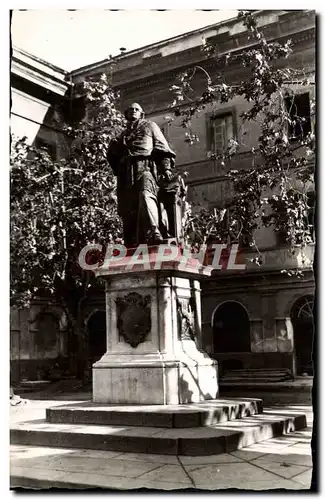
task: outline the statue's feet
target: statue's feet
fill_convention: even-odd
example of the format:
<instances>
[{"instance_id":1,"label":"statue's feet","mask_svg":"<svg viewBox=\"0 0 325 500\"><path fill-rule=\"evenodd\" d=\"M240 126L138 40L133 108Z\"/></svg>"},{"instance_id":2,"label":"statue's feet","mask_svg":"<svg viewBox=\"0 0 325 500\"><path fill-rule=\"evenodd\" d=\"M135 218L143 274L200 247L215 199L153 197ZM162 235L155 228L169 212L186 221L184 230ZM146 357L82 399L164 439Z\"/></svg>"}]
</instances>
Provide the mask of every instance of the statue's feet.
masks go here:
<instances>
[{"instance_id":1,"label":"statue's feet","mask_svg":"<svg viewBox=\"0 0 325 500\"><path fill-rule=\"evenodd\" d=\"M156 245L160 244L164 242L164 238L163 237L159 231L155 231L151 236L149 239L148 244L151 245Z\"/></svg>"}]
</instances>

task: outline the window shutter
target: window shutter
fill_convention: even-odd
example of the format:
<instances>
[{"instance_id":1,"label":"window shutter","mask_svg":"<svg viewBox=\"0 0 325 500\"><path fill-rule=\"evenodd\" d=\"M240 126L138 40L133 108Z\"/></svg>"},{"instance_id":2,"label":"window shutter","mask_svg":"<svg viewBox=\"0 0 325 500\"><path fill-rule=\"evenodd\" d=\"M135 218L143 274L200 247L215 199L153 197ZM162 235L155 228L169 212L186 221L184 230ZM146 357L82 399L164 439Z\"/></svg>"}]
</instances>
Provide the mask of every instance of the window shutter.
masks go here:
<instances>
[{"instance_id":1,"label":"window shutter","mask_svg":"<svg viewBox=\"0 0 325 500\"><path fill-rule=\"evenodd\" d=\"M213 144L214 140L213 135L214 135L213 124L212 120L211 115L209 115L207 116L206 125L206 131L207 147L207 151L209 151L213 152Z\"/></svg>"},{"instance_id":2,"label":"window shutter","mask_svg":"<svg viewBox=\"0 0 325 500\"><path fill-rule=\"evenodd\" d=\"M233 121L233 117L232 113L229 113L214 117L210 116L207 122L207 149L215 153L221 152L228 147L229 141L233 138L234 132Z\"/></svg>"}]
</instances>

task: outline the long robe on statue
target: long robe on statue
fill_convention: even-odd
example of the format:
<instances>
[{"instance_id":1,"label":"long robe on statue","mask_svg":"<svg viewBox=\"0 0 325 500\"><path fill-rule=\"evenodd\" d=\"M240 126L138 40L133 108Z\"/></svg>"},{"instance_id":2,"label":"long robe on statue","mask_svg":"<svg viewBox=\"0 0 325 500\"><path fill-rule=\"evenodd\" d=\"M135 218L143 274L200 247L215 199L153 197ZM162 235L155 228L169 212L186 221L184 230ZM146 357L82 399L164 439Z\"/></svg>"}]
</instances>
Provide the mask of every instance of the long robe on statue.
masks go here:
<instances>
[{"instance_id":1,"label":"long robe on statue","mask_svg":"<svg viewBox=\"0 0 325 500\"><path fill-rule=\"evenodd\" d=\"M158 199L159 183L159 177L169 170L173 169L175 156L162 132L157 124L144 118L133 123L129 123L126 129L117 140L112 141L108 153L108 159L115 175L117 176L118 211L123 221L124 233L124 241L127 246L134 246L138 244L150 242L152 238L161 233L164 237L168 237L168 220L160 208ZM171 160L166 162L166 158Z\"/></svg>"}]
</instances>

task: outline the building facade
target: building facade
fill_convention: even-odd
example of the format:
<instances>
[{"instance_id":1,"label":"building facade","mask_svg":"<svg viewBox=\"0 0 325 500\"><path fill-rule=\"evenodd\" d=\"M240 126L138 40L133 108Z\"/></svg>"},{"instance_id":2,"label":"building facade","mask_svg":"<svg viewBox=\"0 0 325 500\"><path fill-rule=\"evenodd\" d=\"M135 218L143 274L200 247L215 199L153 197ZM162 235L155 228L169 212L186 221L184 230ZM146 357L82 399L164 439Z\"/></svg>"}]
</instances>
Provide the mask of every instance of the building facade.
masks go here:
<instances>
[{"instance_id":1,"label":"building facade","mask_svg":"<svg viewBox=\"0 0 325 500\"><path fill-rule=\"evenodd\" d=\"M11 134L19 138L27 137L28 144L38 147L46 146L54 158L64 156L65 140L58 124L68 95L68 85L66 81L66 72L17 48L13 48L11 63ZM50 304L46 301L37 300L31 309L20 310L12 309L10 318L11 330L10 354L11 360L11 374L12 384L24 379L37 380L46 378L49 373L54 371L67 355L67 322L64 312L54 304Z\"/></svg>"},{"instance_id":2,"label":"building facade","mask_svg":"<svg viewBox=\"0 0 325 500\"><path fill-rule=\"evenodd\" d=\"M251 148L256 142L260 125L250 123L249 128L241 121L240 114L249 108L249 103L243 99L237 98L227 103L209 107L192 121L192 130L200 139L192 145L187 144L180 122L176 117L170 122L172 95L170 89L181 72L188 69L195 71L193 82L194 93L202 91L208 74L212 77L221 72L225 82L232 85L245 78L245 69L239 63L217 68L214 60L205 58L202 52L202 36L217 47L219 55L238 52L248 47L247 34L242 23L235 18L130 52L126 52L113 59L103 61L66 73L19 51L13 54L12 77L12 132L27 135L23 130L25 126L30 130L30 140L52 143L57 155L64 154L64 139L60 135L60 131L49 128L54 113L78 112L78 84L85 79L107 73L111 77L113 86L120 90L122 110L133 102L139 102L146 113L146 117L156 122L163 130L177 156L176 168L187 175L189 201L212 207L223 207L231 195L227 173L229 169L238 169L251 166ZM261 267L249 262L254 253L248 249L244 253L248 263L245 271L216 272L202 284L203 345L209 354L219 360L221 373L236 368L287 368L294 375L312 372L310 363L313 333L312 312L314 285L312 265L314 248L312 244L308 250L310 263L307 267L298 248L292 255L273 230L260 224L254 235L262 260ZM257 11L256 15L267 38L271 40L293 40L293 54L284 63L292 68L301 69L309 76L310 84L302 88L294 82L291 87L301 105L306 107L314 96L315 60L315 13L311 11ZM99 356L105 334L104 297L98 296L88 305L85 314L88 335L86 355L90 361ZM32 322L28 326L15 314L11 317L15 327L12 331L12 356L15 363L19 352L20 368L16 370L16 378L22 377L22 360L28 351L31 360L36 354ZM232 136L236 136L241 149L226 165L210 156ZM64 314L57 312L56 338L65 338ZM303 278L283 274L282 269L304 269ZM57 342L56 354L65 357L64 343ZM24 376L36 376L28 368ZM33 313L25 311L19 317L27 316ZM310 115L310 128L315 126ZM312 197L314 188L311 184L310 191ZM44 353L51 351L44 347Z\"/></svg>"}]
</instances>

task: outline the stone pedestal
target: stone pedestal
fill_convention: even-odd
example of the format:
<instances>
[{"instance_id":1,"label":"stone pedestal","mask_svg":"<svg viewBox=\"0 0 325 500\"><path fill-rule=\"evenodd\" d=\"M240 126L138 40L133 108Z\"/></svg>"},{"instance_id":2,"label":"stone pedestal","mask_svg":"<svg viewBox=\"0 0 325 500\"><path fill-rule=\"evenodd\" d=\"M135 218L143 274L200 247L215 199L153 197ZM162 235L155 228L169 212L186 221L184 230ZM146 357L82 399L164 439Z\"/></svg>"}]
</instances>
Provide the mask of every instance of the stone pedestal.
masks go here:
<instances>
[{"instance_id":1,"label":"stone pedestal","mask_svg":"<svg viewBox=\"0 0 325 500\"><path fill-rule=\"evenodd\" d=\"M180 271L173 265L164 265L163 271L154 269L125 271L125 265L111 269L100 269L95 273L106 280L107 351L100 360L93 365L93 399L95 403L146 404L177 404L215 399L218 395L217 363L201 350L201 334L200 271L196 269L189 271Z\"/></svg>"}]
</instances>

